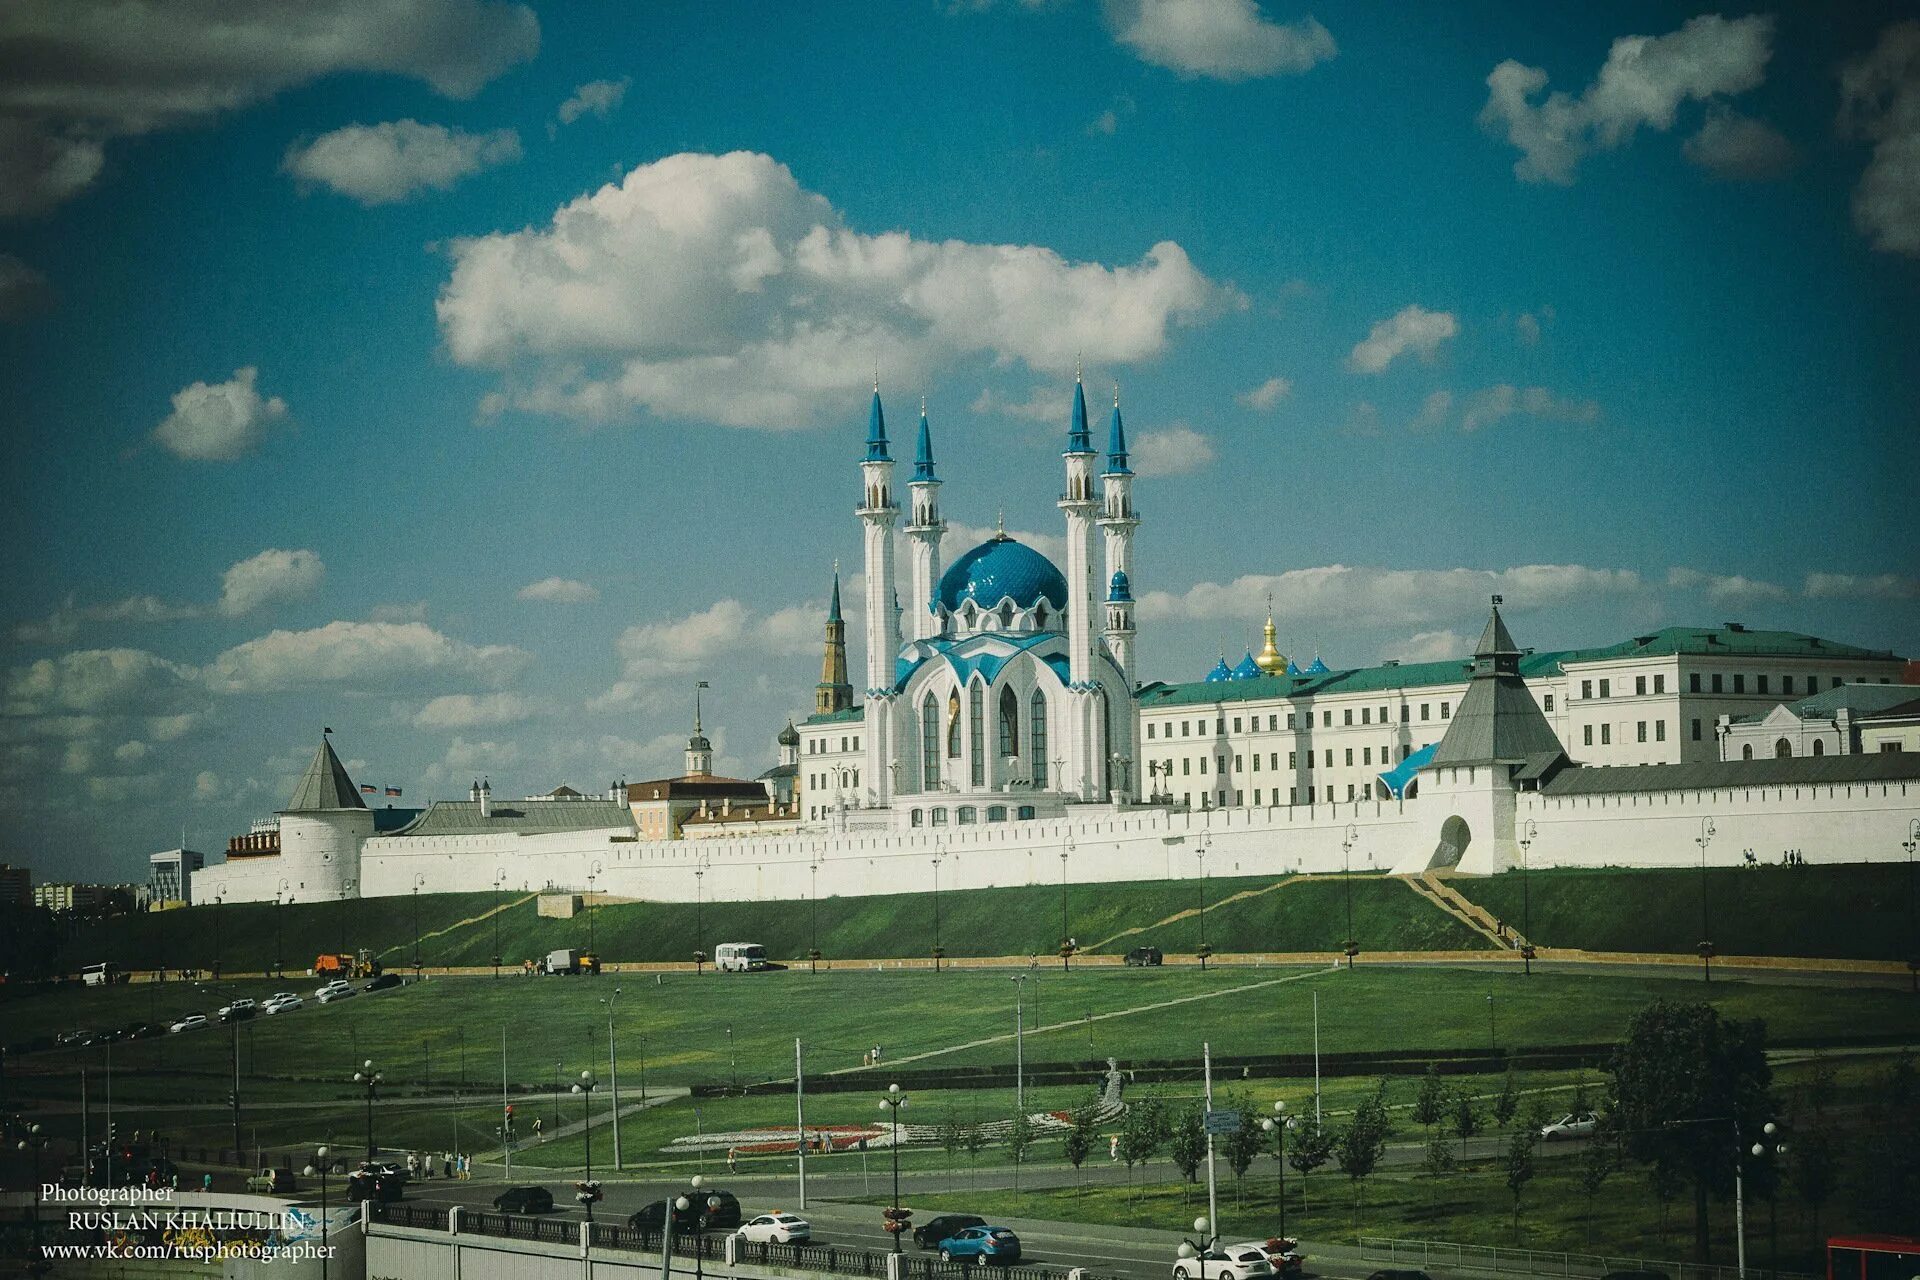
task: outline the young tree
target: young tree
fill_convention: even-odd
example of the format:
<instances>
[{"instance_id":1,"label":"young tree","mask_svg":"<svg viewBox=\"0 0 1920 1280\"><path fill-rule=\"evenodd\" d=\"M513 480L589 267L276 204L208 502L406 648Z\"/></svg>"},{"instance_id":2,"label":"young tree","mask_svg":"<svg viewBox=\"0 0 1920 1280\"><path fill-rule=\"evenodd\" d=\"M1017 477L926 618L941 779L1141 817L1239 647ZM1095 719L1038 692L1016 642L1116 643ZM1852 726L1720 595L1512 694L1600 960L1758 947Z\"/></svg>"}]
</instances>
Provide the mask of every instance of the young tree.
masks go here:
<instances>
[{"instance_id":1,"label":"young tree","mask_svg":"<svg viewBox=\"0 0 1920 1280\"><path fill-rule=\"evenodd\" d=\"M1454 1099L1452 1118L1453 1131L1461 1141L1460 1159L1467 1159L1467 1142L1480 1131L1481 1121L1474 1099L1470 1094L1463 1092Z\"/></svg>"},{"instance_id":2,"label":"young tree","mask_svg":"<svg viewBox=\"0 0 1920 1280\"><path fill-rule=\"evenodd\" d=\"M1422 1165L1430 1180L1428 1196L1430 1211L1434 1208L1435 1197L1439 1179L1454 1169L1456 1164L1452 1150L1443 1133L1433 1132L1427 1141Z\"/></svg>"},{"instance_id":3,"label":"young tree","mask_svg":"<svg viewBox=\"0 0 1920 1280\"><path fill-rule=\"evenodd\" d=\"M1009 1158L1014 1166L1014 1191L1020 1191L1020 1167L1034 1142L1034 1131L1031 1120L1025 1112L1017 1110L1009 1127L1006 1142Z\"/></svg>"},{"instance_id":4,"label":"young tree","mask_svg":"<svg viewBox=\"0 0 1920 1280\"><path fill-rule=\"evenodd\" d=\"M1241 1203L1245 1176L1264 1146L1257 1119L1250 1108L1242 1107L1239 1111L1241 1122L1238 1129L1221 1139L1224 1149L1223 1154L1235 1178L1236 1205Z\"/></svg>"},{"instance_id":5,"label":"young tree","mask_svg":"<svg viewBox=\"0 0 1920 1280\"><path fill-rule=\"evenodd\" d=\"M956 1119L949 1118L941 1124L939 1131L939 1142L946 1154L949 1179L953 1168L954 1158L963 1147L964 1141L961 1127Z\"/></svg>"},{"instance_id":6,"label":"young tree","mask_svg":"<svg viewBox=\"0 0 1920 1280\"><path fill-rule=\"evenodd\" d=\"M987 1136L985 1131L979 1124L971 1124L964 1127L961 1132L961 1145L970 1158L969 1187L973 1188L977 1166L977 1157L987 1144Z\"/></svg>"},{"instance_id":7,"label":"young tree","mask_svg":"<svg viewBox=\"0 0 1920 1280\"><path fill-rule=\"evenodd\" d=\"M1196 1181L1197 1172L1205 1157L1206 1139L1202 1117L1197 1107L1186 1107L1172 1117L1172 1132L1169 1142L1170 1157L1181 1175L1183 1204L1187 1202L1189 1186Z\"/></svg>"},{"instance_id":8,"label":"young tree","mask_svg":"<svg viewBox=\"0 0 1920 1280\"><path fill-rule=\"evenodd\" d=\"M1510 1066L1505 1075L1502 1091L1494 1103L1492 1115L1496 1126L1505 1127L1512 1121L1518 1110L1519 1100L1516 1077L1513 1070Z\"/></svg>"},{"instance_id":9,"label":"young tree","mask_svg":"<svg viewBox=\"0 0 1920 1280\"><path fill-rule=\"evenodd\" d=\"M1133 1194L1133 1172L1135 1165L1143 1163L1151 1147L1150 1122L1142 1107L1135 1105L1127 1107L1119 1136L1118 1151L1120 1158L1126 1166L1130 1201Z\"/></svg>"},{"instance_id":10,"label":"young tree","mask_svg":"<svg viewBox=\"0 0 1920 1280\"><path fill-rule=\"evenodd\" d=\"M1089 1099L1072 1113L1071 1125L1063 1139L1063 1155L1079 1175L1085 1161L1091 1153L1097 1136L1097 1122L1096 1099Z\"/></svg>"},{"instance_id":11,"label":"young tree","mask_svg":"<svg viewBox=\"0 0 1920 1280\"><path fill-rule=\"evenodd\" d=\"M1514 1208L1513 1221L1516 1244L1519 1240L1519 1225L1523 1192L1526 1185L1534 1176L1534 1149L1538 1131L1531 1127L1522 1127L1514 1132L1510 1139L1505 1159L1505 1182L1513 1197Z\"/></svg>"},{"instance_id":12,"label":"young tree","mask_svg":"<svg viewBox=\"0 0 1920 1280\"><path fill-rule=\"evenodd\" d=\"M1598 1132L1580 1153L1576 1177L1586 1208L1583 1217L1587 1245L1591 1248L1592 1240L1593 1210L1601 1187L1614 1170L1617 1157L1615 1146L1609 1135Z\"/></svg>"},{"instance_id":13,"label":"young tree","mask_svg":"<svg viewBox=\"0 0 1920 1280\"><path fill-rule=\"evenodd\" d=\"M1570 1101L1571 1110L1576 1114L1589 1112L1593 1109L1588 1080L1583 1070L1576 1078Z\"/></svg>"},{"instance_id":14,"label":"young tree","mask_svg":"<svg viewBox=\"0 0 1920 1280\"><path fill-rule=\"evenodd\" d=\"M1359 1104L1350 1122L1341 1132L1334 1145L1334 1157L1341 1171L1347 1175L1355 1188L1356 1220L1364 1202L1364 1179L1371 1175L1385 1150L1390 1129L1381 1095L1376 1093L1375 1097Z\"/></svg>"},{"instance_id":15,"label":"young tree","mask_svg":"<svg viewBox=\"0 0 1920 1280\"><path fill-rule=\"evenodd\" d=\"M1308 1206L1309 1179L1314 1170L1324 1166L1331 1158L1334 1145L1334 1135L1319 1124L1301 1127L1288 1139L1287 1160L1302 1177L1302 1209Z\"/></svg>"},{"instance_id":16,"label":"young tree","mask_svg":"<svg viewBox=\"0 0 1920 1280\"><path fill-rule=\"evenodd\" d=\"M1422 1080L1413 1105L1411 1116L1414 1122L1426 1128L1430 1139L1434 1127L1440 1123L1445 1115L1447 1106L1447 1093L1437 1069L1437 1064L1430 1063Z\"/></svg>"}]
</instances>

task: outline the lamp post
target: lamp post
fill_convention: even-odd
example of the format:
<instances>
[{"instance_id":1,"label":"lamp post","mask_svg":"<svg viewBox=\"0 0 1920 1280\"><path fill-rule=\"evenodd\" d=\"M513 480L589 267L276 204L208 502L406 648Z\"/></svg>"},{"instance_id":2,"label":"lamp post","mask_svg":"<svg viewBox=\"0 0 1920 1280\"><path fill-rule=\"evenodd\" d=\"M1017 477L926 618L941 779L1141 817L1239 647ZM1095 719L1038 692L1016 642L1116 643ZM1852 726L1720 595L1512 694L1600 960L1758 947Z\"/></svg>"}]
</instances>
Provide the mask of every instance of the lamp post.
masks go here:
<instances>
[{"instance_id":1,"label":"lamp post","mask_svg":"<svg viewBox=\"0 0 1920 1280\"><path fill-rule=\"evenodd\" d=\"M615 1168L617 1172L624 1168L621 1143L617 1064L617 1046L615 1037L614 1004L622 989L616 986L611 997L601 997L600 1002L606 1006L609 1048L610 1088L612 1104L612 1124Z\"/></svg>"},{"instance_id":2,"label":"lamp post","mask_svg":"<svg viewBox=\"0 0 1920 1280\"><path fill-rule=\"evenodd\" d=\"M1348 969L1352 969L1359 950L1353 928L1350 854L1352 846L1357 840L1357 825L1348 823L1342 837L1343 861L1343 886L1345 902L1346 934L1344 949Z\"/></svg>"},{"instance_id":3,"label":"lamp post","mask_svg":"<svg viewBox=\"0 0 1920 1280\"><path fill-rule=\"evenodd\" d=\"M220 908L228 891L228 884L223 882L218 885L213 903L214 959L211 975L215 981L219 979L222 962L222 918Z\"/></svg>"},{"instance_id":4,"label":"lamp post","mask_svg":"<svg viewBox=\"0 0 1920 1280\"><path fill-rule=\"evenodd\" d=\"M1920 920L1916 916L1916 865L1915 860L1916 848L1920 846L1920 817L1909 821L1907 837L1903 842L1909 865L1908 886L1908 915L1909 923L1907 933L1910 946L1920 947ZM1920 993L1920 950L1910 954L1907 963L1914 991Z\"/></svg>"},{"instance_id":5,"label":"lamp post","mask_svg":"<svg viewBox=\"0 0 1920 1280\"><path fill-rule=\"evenodd\" d=\"M896 1083L889 1085L886 1095L879 1101L881 1109L890 1111L890 1147L892 1155L892 1211L888 1219L888 1231L892 1235L893 1253L902 1253L901 1236L904 1232L904 1224L900 1221L899 1186L899 1143L900 1133L898 1115L900 1109L908 1104L908 1098Z\"/></svg>"},{"instance_id":6,"label":"lamp post","mask_svg":"<svg viewBox=\"0 0 1920 1280\"><path fill-rule=\"evenodd\" d=\"M41 1164L41 1153L49 1142L40 1124L34 1123L27 1128L24 1135L16 1144L19 1151L32 1151L34 1192L32 1236L35 1257L39 1257L41 1228L40 1221L42 1177L40 1172ZM86 1157L83 1149L82 1160L84 1165Z\"/></svg>"},{"instance_id":7,"label":"lamp post","mask_svg":"<svg viewBox=\"0 0 1920 1280\"><path fill-rule=\"evenodd\" d=\"M588 1222L592 1222L592 1206L598 1195L598 1183L592 1178L591 1149L591 1096L598 1083L590 1069L582 1069L578 1081L571 1086L571 1092L581 1097L583 1102L583 1129L585 1140L585 1178L576 1191L577 1198L584 1208Z\"/></svg>"},{"instance_id":8,"label":"lamp post","mask_svg":"<svg viewBox=\"0 0 1920 1280\"><path fill-rule=\"evenodd\" d=\"M492 913L492 923L493 943L491 959L494 979L498 979L501 963L501 955L499 942L500 894L507 877L504 869L499 869L494 880L494 907Z\"/></svg>"},{"instance_id":9,"label":"lamp post","mask_svg":"<svg viewBox=\"0 0 1920 1280\"><path fill-rule=\"evenodd\" d=\"M1274 1136L1276 1146L1275 1151L1279 1198L1279 1231L1282 1238L1286 1237L1285 1170L1285 1138L1287 1130L1295 1123L1293 1117L1287 1115L1285 1100L1276 1100L1273 1107L1274 1116L1261 1121L1261 1128Z\"/></svg>"},{"instance_id":10,"label":"lamp post","mask_svg":"<svg viewBox=\"0 0 1920 1280\"><path fill-rule=\"evenodd\" d=\"M671 1253L674 1221L677 1215L671 1212L666 1215L664 1226L663 1269L671 1274ZM694 1251L696 1267L696 1280L703 1280L703 1267L705 1246L703 1237L696 1237L697 1241ZM672 1207L683 1214L694 1208L694 1201L685 1193L673 1199ZM707 1214L717 1210L721 1204L717 1196L707 1195L703 1207ZM690 1186L696 1197L704 1186L704 1177L696 1174L690 1180ZM698 1224L704 1221L704 1215L696 1215L694 1221Z\"/></svg>"},{"instance_id":11,"label":"lamp post","mask_svg":"<svg viewBox=\"0 0 1920 1280\"><path fill-rule=\"evenodd\" d=\"M1763 1140L1752 1144L1749 1149L1742 1142L1738 1117L1733 1120L1735 1143L1736 1238L1737 1254L1737 1274L1743 1280L1746 1275L1746 1241L1744 1211L1744 1172L1746 1155L1750 1154L1757 1158L1787 1154L1788 1147L1785 1141L1774 1141L1779 1135L1778 1126L1773 1121L1766 1121L1762 1127Z\"/></svg>"},{"instance_id":12,"label":"lamp post","mask_svg":"<svg viewBox=\"0 0 1920 1280\"><path fill-rule=\"evenodd\" d=\"M1218 1236L1212 1233L1209 1219L1203 1216L1195 1219L1193 1223L1194 1238L1183 1238L1176 1255L1183 1259L1198 1259L1199 1280L1206 1280L1206 1268L1207 1255L1217 1244Z\"/></svg>"},{"instance_id":13,"label":"lamp post","mask_svg":"<svg viewBox=\"0 0 1920 1280\"><path fill-rule=\"evenodd\" d=\"M1116 752L1111 754L1110 763L1119 771L1120 779L1119 789L1121 800L1126 801L1129 796L1131 757Z\"/></svg>"},{"instance_id":14,"label":"lamp post","mask_svg":"<svg viewBox=\"0 0 1920 1280\"><path fill-rule=\"evenodd\" d=\"M595 883L602 868L602 863L595 861L587 876L588 892L586 896L585 907L589 937L588 955L597 955L594 945L594 933L593 916Z\"/></svg>"},{"instance_id":15,"label":"lamp post","mask_svg":"<svg viewBox=\"0 0 1920 1280\"><path fill-rule=\"evenodd\" d=\"M424 874L416 874L411 891L414 939L413 967L417 979L420 975L422 969L421 952L421 938L419 920L419 890L427 883Z\"/></svg>"},{"instance_id":16,"label":"lamp post","mask_svg":"<svg viewBox=\"0 0 1920 1280\"><path fill-rule=\"evenodd\" d=\"M281 879L276 889L274 920L275 924L275 957L274 968L276 977L280 976L283 967L282 958L282 918L283 894L287 902L291 901L291 884L287 879Z\"/></svg>"},{"instance_id":17,"label":"lamp post","mask_svg":"<svg viewBox=\"0 0 1920 1280\"><path fill-rule=\"evenodd\" d=\"M1070 856L1075 850L1075 842L1070 834L1066 846L1060 854L1061 872L1062 937L1060 948L1063 972L1070 971L1070 962L1075 946L1070 932L1069 907L1068 866Z\"/></svg>"},{"instance_id":18,"label":"lamp post","mask_svg":"<svg viewBox=\"0 0 1920 1280\"><path fill-rule=\"evenodd\" d=\"M367 1161L374 1161L376 1151L373 1138L373 1106L378 1087L383 1080L383 1075L375 1069L374 1060L368 1059L363 1062L362 1069L354 1073L353 1081L365 1089L366 1117L366 1137Z\"/></svg>"},{"instance_id":19,"label":"lamp post","mask_svg":"<svg viewBox=\"0 0 1920 1280\"><path fill-rule=\"evenodd\" d=\"M346 941L347 937L348 910L343 909L340 913L339 946L338 953L342 955L347 955ZM357 886L357 881L350 879L343 881L341 902L347 901L351 899Z\"/></svg>"},{"instance_id":20,"label":"lamp post","mask_svg":"<svg viewBox=\"0 0 1920 1280\"><path fill-rule=\"evenodd\" d=\"M940 973L944 950L942 944L940 907L939 902L939 869L945 855L938 838L936 838L935 851L931 858L932 874L932 904L934 931L934 945L932 951L936 973Z\"/></svg>"},{"instance_id":21,"label":"lamp post","mask_svg":"<svg viewBox=\"0 0 1920 1280\"><path fill-rule=\"evenodd\" d=\"M1024 1110L1024 1009L1023 1004L1024 986L1028 976L1022 973L1011 975L1010 980L1016 984L1016 1106Z\"/></svg>"},{"instance_id":22,"label":"lamp post","mask_svg":"<svg viewBox=\"0 0 1920 1280\"><path fill-rule=\"evenodd\" d=\"M1485 999L1488 1009L1489 1022L1490 1050L1494 1055L1498 1055L1496 1012L1495 998L1492 993L1487 993Z\"/></svg>"},{"instance_id":23,"label":"lamp post","mask_svg":"<svg viewBox=\"0 0 1920 1280\"><path fill-rule=\"evenodd\" d=\"M704 950L703 902L703 879L706 865L702 862L695 865L694 872L696 879L696 931L695 948L693 954L697 976L701 971L707 955Z\"/></svg>"},{"instance_id":24,"label":"lamp post","mask_svg":"<svg viewBox=\"0 0 1920 1280\"><path fill-rule=\"evenodd\" d=\"M1199 917L1199 931L1200 939L1197 952L1201 970L1205 972L1211 949L1206 936L1206 924L1207 906L1205 861L1210 845L1210 833L1203 832L1199 839L1197 853L1200 904Z\"/></svg>"},{"instance_id":25,"label":"lamp post","mask_svg":"<svg viewBox=\"0 0 1920 1280\"><path fill-rule=\"evenodd\" d=\"M1697 947L1703 963L1703 981L1711 982L1711 961L1714 950L1710 937L1710 926L1708 886L1709 882L1707 856L1709 846L1716 832L1712 817L1706 817L1701 820L1700 834L1695 839L1701 850L1701 889L1702 939Z\"/></svg>"},{"instance_id":26,"label":"lamp post","mask_svg":"<svg viewBox=\"0 0 1920 1280\"><path fill-rule=\"evenodd\" d=\"M303 1171L305 1176L311 1177L318 1173L321 1181L321 1226L322 1230L321 1267L322 1280L326 1280L328 1273L329 1254L328 1235L329 1231L328 1212L328 1165L331 1152L328 1146L322 1145L315 1150L315 1163L308 1164Z\"/></svg>"},{"instance_id":27,"label":"lamp post","mask_svg":"<svg viewBox=\"0 0 1920 1280\"><path fill-rule=\"evenodd\" d=\"M1522 953L1524 974L1530 975L1535 950L1531 942L1530 907L1529 854L1531 844L1537 837L1537 823L1529 818L1523 825L1518 842L1522 853L1521 864L1523 892Z\"/></svg>"},{"instance_id":28,"label":"lamp post","mask_svg":"<svg viewBox=\"0 0 1920 1280\"><path fill-rule=\"evenodd\" d=\"M725 1029L729 1051L730 1088L737 1091L737 1058L735 1048L734 1031L732 1025L728 1024Z\"/></svg>"},{"instance_id":29,"label":"lamp post","mask_svg":"<svg viewBox=\"0 0 1920 1280\"><path fill-rule=\"evenodd\" d=\"M819 868L819 860L817 851L810 863L810 946L808 955L811 973L816 974L821 954L818 944L818 895L817 876Z\"/></svg>"}]
</instances>

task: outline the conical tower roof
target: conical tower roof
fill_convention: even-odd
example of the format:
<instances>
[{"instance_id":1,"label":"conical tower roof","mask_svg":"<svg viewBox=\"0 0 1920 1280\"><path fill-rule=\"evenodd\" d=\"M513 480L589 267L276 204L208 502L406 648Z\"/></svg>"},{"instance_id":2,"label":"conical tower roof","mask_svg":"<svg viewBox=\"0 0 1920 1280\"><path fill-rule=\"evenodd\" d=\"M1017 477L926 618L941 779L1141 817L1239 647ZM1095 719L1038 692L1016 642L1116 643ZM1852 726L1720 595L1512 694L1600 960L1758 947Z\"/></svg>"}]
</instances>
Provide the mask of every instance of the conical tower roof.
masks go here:
<instances>
[{"instance_id":1,"label":"conical tower roof","mask_svg":"<svg viewBox=\"0 0 1920 1280\"><path fill-rule=\"evenodd\" d=\"M329 739L325 735L284 812L298 812L361 809L367 808L345 768L333 750Z\"/></svg>"},{"instance_id":2,"label":"conical tower roof","mask_svg":"<svg viewBox=\"0 0 1920 1280\"><path fill-rule=\"evenodd\" d=\"M1563 746L1521 677L1517 666L1522 653L1510 635L1499 612L1500 597L1496 596L1475 656L1472 677L1466 693L1432 759L1432 765L1489 764L1519 764L1540 753L1561 753Z\"/></svg>"}]
</instances>

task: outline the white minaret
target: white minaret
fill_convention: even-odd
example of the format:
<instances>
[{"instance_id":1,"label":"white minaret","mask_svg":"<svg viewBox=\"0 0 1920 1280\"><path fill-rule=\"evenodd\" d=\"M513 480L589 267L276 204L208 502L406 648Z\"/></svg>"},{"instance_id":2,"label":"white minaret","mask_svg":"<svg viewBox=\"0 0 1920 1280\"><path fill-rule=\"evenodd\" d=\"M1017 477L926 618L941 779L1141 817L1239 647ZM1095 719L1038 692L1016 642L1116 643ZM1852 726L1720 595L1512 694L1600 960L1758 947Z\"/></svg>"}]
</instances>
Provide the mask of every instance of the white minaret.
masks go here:
<instances>
[{"instance_id":1,"label":"white minaret","mask_svg":"<svg viewBox=\"0 0 1920 1280\"><path fill-rule=\"evenodd\" d=\"M1131 494L1133 475L1128 464L1128 453L1116 385L1109 440L1107 465L1102 477L1102 513L1098 522L1104 535L1106 616L1104 635L1109 652L1124 676L1128 698L1134 686L1137 659L1135 649L1134 602L1131 588L1133 573L1131 557L1132 537L1138 525Z\"/></svg>"},{"instance_id":2,"label":"white minaret","mask_svg":"<svg viewBox=\"0 0 1920 1280\"><path fill-rule=\"evenodd\" d=\"M946 527L941 517L938 499L939 481L936 475L925 402L923 397L913 478L910 484L910 519L904 530L911 541L911 588L907 608L909 619L907 634L914 639L931 638L939 633L938 619L931 606L934 591L941 572L941 545Z\"/></svg>"},{"instance_id":3,"label":"white minaret","mask_svg":"<svg viewBox=\"0 0 1920 1280\"><path fill-rule=\"evenodd\" d=\"M1093 534L1096 503L1093 474L1096 455L1090 440L1083 386L1077 375L1068 445L1064 453L1067 492L1057 504L1066 516L1067 584L1070 597L1067 620L1071 720L1068 726L1067 761L1061 788L1088 800L1104 793L1102 761L1104 735L1101 731L1102 716L1095 692L1098 688L1094 644L1097 603L1093 578Z\"/></svg>"},{"instance_id":4,"label":"white minaret","mask_svg":"<svg viewBox=\"0 0 1920 1280\"><path fill-rule=\"evenodd\" d=\"M876 379L865 456L862 462L863 498L858 513L864 529L866 673L862 735L864 768L856 794L870 796L875 804L885 806L890 801L891 719L895 662L899 648L897 600L894 577L893 526L900 512L891 492L892 461L888 447L883 412Z\"/></svg>"}]
</instances>

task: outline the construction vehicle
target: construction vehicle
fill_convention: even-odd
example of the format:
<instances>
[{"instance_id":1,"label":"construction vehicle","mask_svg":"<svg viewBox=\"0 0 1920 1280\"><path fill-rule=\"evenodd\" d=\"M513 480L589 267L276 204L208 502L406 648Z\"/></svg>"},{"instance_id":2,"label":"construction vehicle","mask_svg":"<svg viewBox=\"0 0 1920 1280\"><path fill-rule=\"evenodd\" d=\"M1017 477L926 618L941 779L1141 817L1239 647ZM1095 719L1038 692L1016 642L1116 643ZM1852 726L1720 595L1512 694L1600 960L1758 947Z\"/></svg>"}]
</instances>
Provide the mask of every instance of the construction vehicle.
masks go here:
<instances>
[{"instance_id":1,"label":"construction vehicle","mask_svg":"<svg viewBox=\"0 0 1920 1280\"><path fill-rule=\"evenodd\" d=\"M542 962L541 971L546 974L597 974L600 970L600 963L597 955L577 949L558 949L548 953Z\"/></svg>"},{"instance_id":2,"label":"construction vehicle","mask_svg":"<svg viewBox=\"0 0 1920 1280\"><path fill-rule=\"evenodd\" d=\"M379 976L382 966L369 950L362 948L355 954L337 953L320 954L316 959L312 971L315 976L331 978L366 978Z\"/></svg>"}]
</instances>

